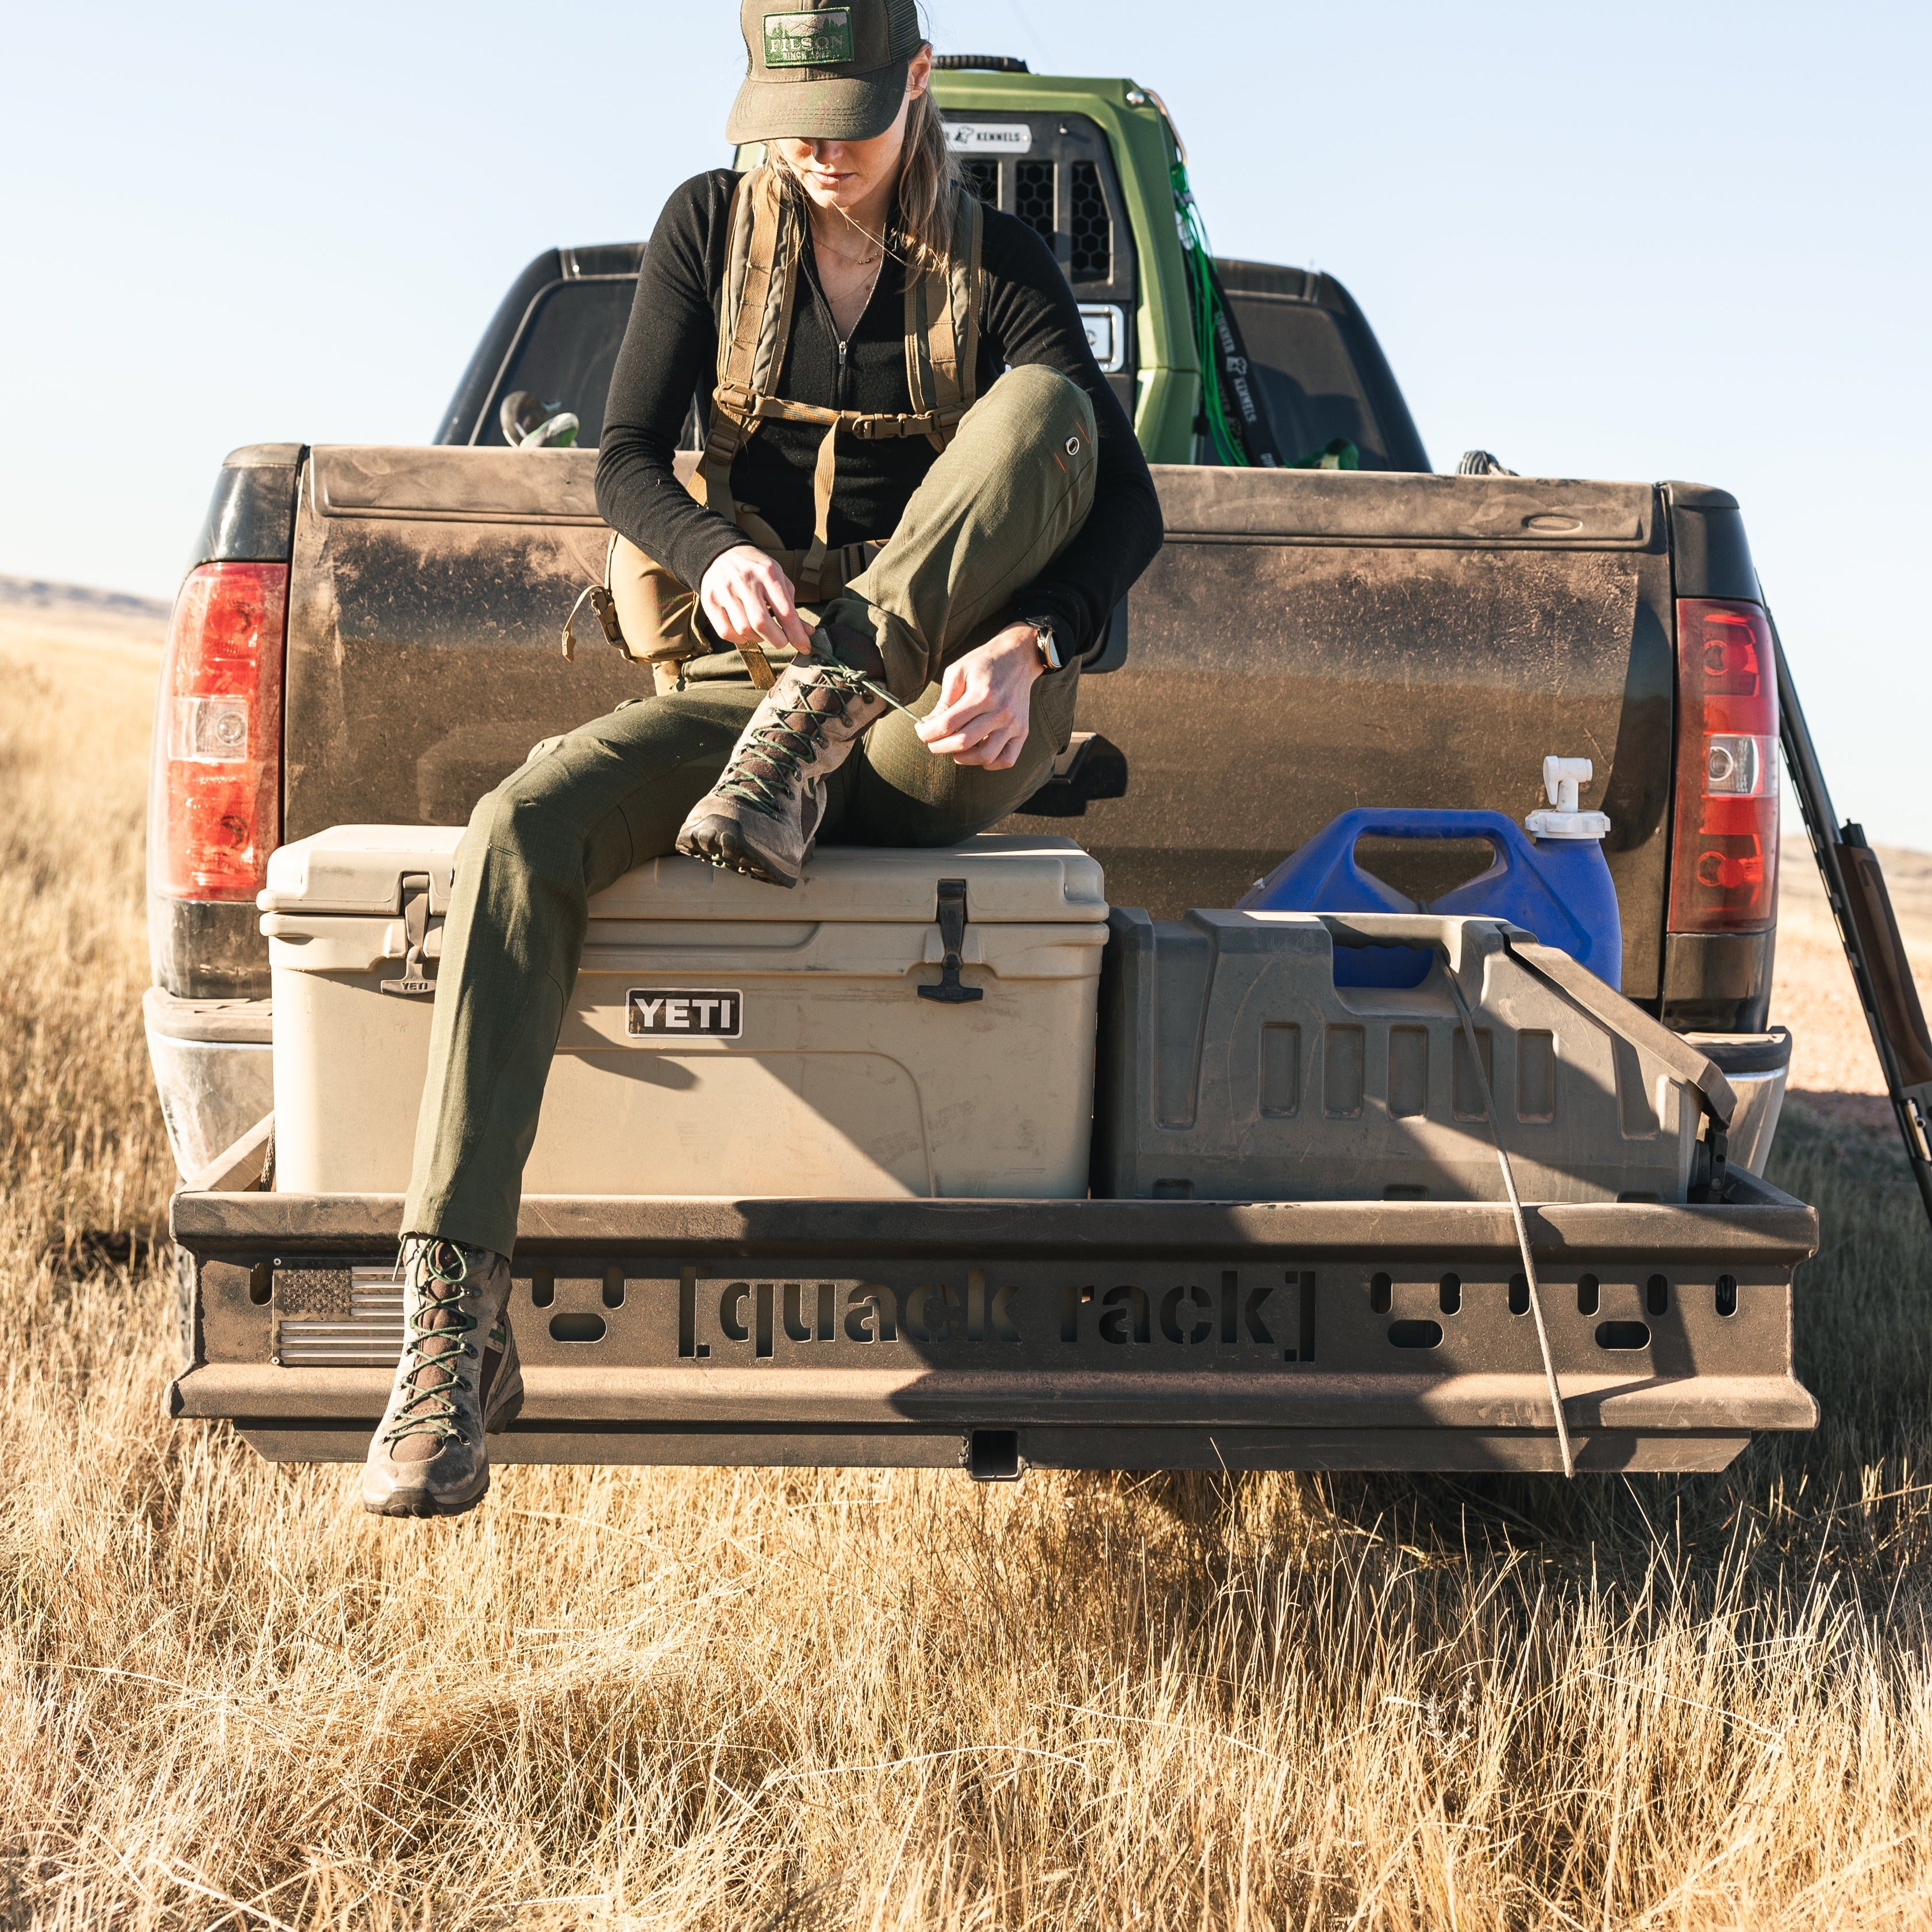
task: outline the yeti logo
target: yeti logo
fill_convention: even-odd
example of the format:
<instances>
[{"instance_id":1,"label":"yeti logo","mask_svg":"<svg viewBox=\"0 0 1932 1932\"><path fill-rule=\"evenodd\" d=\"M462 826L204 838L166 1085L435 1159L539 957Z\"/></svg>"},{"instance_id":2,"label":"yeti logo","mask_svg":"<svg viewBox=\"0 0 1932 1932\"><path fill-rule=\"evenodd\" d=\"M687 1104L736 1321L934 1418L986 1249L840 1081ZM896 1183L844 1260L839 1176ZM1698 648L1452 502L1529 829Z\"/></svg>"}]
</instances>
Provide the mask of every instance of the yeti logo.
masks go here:
<instances>
[{"instance_id":1,"label":"yeti logo","mask_svg":"<svg viewBox=\"0 0 1932 1932\"><path fill-rule=\"evenodd\" d=\"M685 992L631 988L627 993L626 1031L632 1040L703 1037L738 1039L742 1031L742 995L738 990L716 988Z\"/></svg>"}]
</instances>

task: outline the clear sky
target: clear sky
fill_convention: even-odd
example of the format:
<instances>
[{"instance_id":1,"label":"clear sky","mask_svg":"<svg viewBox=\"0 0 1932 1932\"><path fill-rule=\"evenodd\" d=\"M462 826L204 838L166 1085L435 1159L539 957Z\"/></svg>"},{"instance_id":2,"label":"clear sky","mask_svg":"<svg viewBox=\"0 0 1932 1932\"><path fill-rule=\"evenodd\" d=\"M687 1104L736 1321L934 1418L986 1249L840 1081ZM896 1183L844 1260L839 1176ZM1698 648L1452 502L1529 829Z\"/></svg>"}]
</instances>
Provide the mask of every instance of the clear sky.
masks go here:
<instances>
[{"instance_id":1,"label":"clear sky","mask_svg":"<svg viewBox=\"0 0 1932 1932\"><path fill-rule=\"evenodd\" d=\"M1932 401L1926 333L1932 6L1708 0L1454 5L1441 1L932 0L940 50L1018 54L1037 70L1130 75L1162 92L1190 146L1196 188L1220 253L1323 267L1352 288L1376 328L1438 469L1475 444L1523 472L1713 482L1738 494L1840 807L1880 839L1932 848L1932 685L1922 568ZM249 441L417 441L430 435L476 336L518 268L543 247L644 236L675 182L725 158L722 122L743 61L731 0L562 0L515 8L492 0L26 4L1 25L0 366L0 571L170 596L223 453Z\"/></svg>"}]
</instances>

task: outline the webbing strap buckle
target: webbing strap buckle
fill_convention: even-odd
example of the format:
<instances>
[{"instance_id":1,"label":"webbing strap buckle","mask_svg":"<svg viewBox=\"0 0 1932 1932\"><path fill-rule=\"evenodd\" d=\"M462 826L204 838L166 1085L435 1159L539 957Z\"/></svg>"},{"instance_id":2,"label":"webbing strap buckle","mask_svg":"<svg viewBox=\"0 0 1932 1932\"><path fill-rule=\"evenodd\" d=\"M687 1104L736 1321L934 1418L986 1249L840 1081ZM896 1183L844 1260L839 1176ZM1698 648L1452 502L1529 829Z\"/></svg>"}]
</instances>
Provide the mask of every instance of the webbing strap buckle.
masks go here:
<instances>
[{"instance_id":1,"label":"webbing strap buckle","mask_svg":"<svg viewBox=\"0 0 1932 1932\"><path fill-rule=\"evenodd\" d=\"M581 592L566 620L560 640L562 654L566 660L574 661L576 622L586 603L589 604L608 643L628 657L630 654L610 591L604 584L592 583Z\"/></svg>"},{"instance_id":2,"label":"webbing strap buckle","mask_svg":"<svg viewBox=\"0 0 1932 1932\"><path fill-rule=\"evenodd\" d=\"M928 434L937 419L929 412L918 416L904 414L856 414L848 425L851 435L860 440L898 440Z\"/></svg>"},{"instance_id":3,"label":"webbing strap buckle","mask_svg":"<svg viewBox=\"0 0 1932 1932\"><path fill-rule=\"evenodd\" d=\"M722 417L749 425L764 421L787 421L818 424L844 432L860 440L901 440L943 434L956 428L964 412L957 410L932 410L914 413L866 412L801 404L730 383L719 383L713 390L713 400Z\"/></svg>"}]
</instances>

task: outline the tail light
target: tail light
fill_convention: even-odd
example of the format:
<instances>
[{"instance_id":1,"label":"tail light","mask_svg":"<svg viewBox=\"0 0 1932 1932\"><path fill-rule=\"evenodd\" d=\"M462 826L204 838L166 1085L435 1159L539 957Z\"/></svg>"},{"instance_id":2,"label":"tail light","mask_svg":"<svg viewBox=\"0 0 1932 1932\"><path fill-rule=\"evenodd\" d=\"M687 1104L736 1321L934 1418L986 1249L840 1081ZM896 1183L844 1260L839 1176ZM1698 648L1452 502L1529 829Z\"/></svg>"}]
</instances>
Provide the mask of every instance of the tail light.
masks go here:
<instances>
[{"instance_id":1,"label":"tail light","mask_svg":"<svg viewBox=\"0 0 1932 1932\"><path fill-rule=\"evenodd\" d=\"M1754 603L1686 598L1676 605L1678 642L1675 819L1668 926L1672 932L1720 932L1764 928L1774 918L1778 841L1778 726L1774 658L1766 614Z\"/></svg>"},{"instance_id":2,"label":"tail light","mask_svg":"<svg viewBox=\"0 0 1932 1932\"><path fill-rule=\"evenodd\" d=\"M148 826L152 889L166 897L198 901L250 901L263 883L268 856L280 842L281 695L289 571L285 565L241 562L204 564L189 574L175 605L161 674Z\"/></svg>"}]
</instances>

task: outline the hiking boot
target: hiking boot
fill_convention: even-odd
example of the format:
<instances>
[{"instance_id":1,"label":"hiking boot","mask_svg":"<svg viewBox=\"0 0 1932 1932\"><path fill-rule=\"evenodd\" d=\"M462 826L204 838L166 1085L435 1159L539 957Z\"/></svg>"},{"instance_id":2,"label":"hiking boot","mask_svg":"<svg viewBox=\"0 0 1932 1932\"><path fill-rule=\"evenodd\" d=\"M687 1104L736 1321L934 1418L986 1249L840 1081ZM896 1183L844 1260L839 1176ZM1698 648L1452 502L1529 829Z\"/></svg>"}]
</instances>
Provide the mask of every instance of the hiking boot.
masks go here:
<instances>
[{"instance_id":1,"label":"hiking boot","mask_svg":"<svg viewBox=\"0 0 1932 1932\"><path fill-rule=\"evenodd\" d=\"M678 851L786 888L796 886L823 820L826 782L841 766L860 737L888 709L888 700L869 688L868 677L831 658L824 631L814 638L814 656L794 662L782 670L752 716L716 784L688 813L676 842Z\"/></svg>"},{"instance_id":2,"label":"hiking boot","mask_svg":"<svg viewBox=\"0 0 1932 1932\"><path fill-rule=\"evenodd\" d=\"M387 1407L370 1445L362 1486L365 1509L394 1517L460 1514L479 1502L490 1486L485 1435L507 1426L520 1409L524 1386L506 1310L511 1283L508 1261L489 1250L433 1238L412 1237L404 1240L404 1345Z\"/></svg>"}]
</instances>

